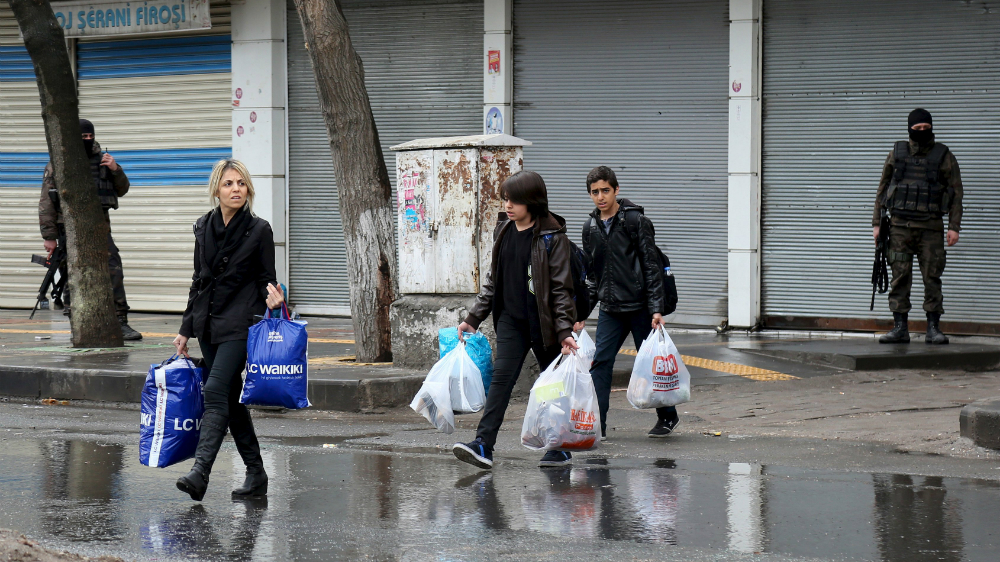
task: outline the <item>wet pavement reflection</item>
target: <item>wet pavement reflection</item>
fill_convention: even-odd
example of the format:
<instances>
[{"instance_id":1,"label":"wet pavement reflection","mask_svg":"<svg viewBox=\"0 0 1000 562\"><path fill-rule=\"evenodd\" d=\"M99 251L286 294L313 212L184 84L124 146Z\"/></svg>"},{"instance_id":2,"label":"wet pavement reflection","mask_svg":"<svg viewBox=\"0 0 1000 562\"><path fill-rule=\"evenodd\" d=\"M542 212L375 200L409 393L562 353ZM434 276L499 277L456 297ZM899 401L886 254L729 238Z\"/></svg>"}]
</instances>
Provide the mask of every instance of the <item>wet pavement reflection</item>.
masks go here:
<instances>
[{"instance_id":1,"label":"wet pavement reflection","mask_svg":"<svg viewBox=\"0 0 1000 562\"><path fill-rule=\"evenodd\" d=\"M532 550L591 552L595 545L630 543L655 549L689 547L715 552L766 553L823 558L899 561L994 560L1000 541L994 515L1000 500L1000 483L993 481L903 475L811 471L747 463L714 463L661 459L654 462L581 455L574 466L541 470L522 460L503 464L493 472L476 472L447 456L321 449L298 442L265 444L265 466L271 475L270 498L251 502L231 502L228 491L243 479L238 455L227 443L218 460L205 503L192 503L173 488L173 481L188 468L187 463L163 470L139 466L137 446L55 433L45 438L5 440L0 456L0 527L14 528L52 546L89 554L111 553L135 559L286 560L372 559L377 560L478 559L485 544L532 559Z\"/></svg>"}]
</instances>

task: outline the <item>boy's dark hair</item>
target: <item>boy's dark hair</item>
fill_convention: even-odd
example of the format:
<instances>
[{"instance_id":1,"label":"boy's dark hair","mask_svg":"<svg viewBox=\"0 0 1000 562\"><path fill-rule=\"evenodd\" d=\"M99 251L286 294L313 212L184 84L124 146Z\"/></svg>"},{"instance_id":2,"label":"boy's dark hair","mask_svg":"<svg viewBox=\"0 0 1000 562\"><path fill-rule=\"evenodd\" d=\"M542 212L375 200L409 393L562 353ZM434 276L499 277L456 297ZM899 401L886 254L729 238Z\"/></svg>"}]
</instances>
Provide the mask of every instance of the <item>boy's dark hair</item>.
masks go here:
<instances>
[{"instance_id":1,"label":"boy's dark hair","mask_svg":"<svg viewBox=\"0 0 1000 562\"><path fill-rule=\"evenodd\" d=\"M613 170L606 166L599 166L592 169L588 174L586 181L587 192L589 193L592 184L598 181L604 180L611 186L616 189L619 187L616 176Z\"/></svg>"},{"instance_id":2,"label":"boy's dark hair","mask_svg":"<svg viewBox=\"0 0 1000 562\"><path fill-rule=\"evenodd\" d=\"M535 172L522 170L512 175L502 182L500 189L500 195L503 200L509 200L514 203L526 205L529 213L536 219L546 217L549 213L546 186L541 176Z\"/></svg>"}]
</instances>

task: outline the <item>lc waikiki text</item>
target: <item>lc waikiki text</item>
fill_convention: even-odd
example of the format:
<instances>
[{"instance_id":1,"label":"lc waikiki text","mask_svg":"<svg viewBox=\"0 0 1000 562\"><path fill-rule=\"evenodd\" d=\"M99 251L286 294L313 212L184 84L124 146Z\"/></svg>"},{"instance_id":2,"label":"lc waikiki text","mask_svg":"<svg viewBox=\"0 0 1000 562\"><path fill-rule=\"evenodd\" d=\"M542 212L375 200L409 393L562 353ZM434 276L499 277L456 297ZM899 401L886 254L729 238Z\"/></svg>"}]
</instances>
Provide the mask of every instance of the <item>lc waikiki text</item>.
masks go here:
<instances>
[{"instance_id":1,"label":"lc waikiki text","mask_svg":"<svg viewBox=\"0 0 1000 562\"><path fill-rule=\"evenodd\" d=\"M185 431L200 430L201 419L187 419L173 418L175 431ZM149 426L153 424L153 413L141 413L141 425L145 426Z\"/></svg>"},{"instance_id":2,"label":"lc waikiki text","mask_svg":"<svg viewBox=\"0 0 1000 562\"><path fill-rule=\"evenodd\" d=\"M80 11L76 12L76 28L81 29L87 28L128 27L134 26L164 24L186 22L186 3L171 5L150 5L138 6L133 8ZM74 12L55 11L55 16L60 26L66 29L72 29L74 24Z\"/></svg>"}]
</instances>

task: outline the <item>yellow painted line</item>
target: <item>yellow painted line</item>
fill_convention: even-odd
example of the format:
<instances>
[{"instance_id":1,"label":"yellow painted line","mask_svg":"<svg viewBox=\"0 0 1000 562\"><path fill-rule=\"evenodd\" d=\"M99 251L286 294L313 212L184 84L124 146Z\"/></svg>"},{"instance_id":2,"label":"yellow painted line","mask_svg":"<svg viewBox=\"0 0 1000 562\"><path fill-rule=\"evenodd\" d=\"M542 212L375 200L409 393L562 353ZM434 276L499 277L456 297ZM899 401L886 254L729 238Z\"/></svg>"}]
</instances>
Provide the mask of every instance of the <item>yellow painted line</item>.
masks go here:
<instances>
[{"instance_id":1,"label":"yellow painted line","mask_svg":"<svg viewBox=\"0 0 1000 562\"><path fill-rule=\"evenodd\" d=\"M757 381L772 381L795 380L799 379L799 377L765 369L738 364L702 358L692 356L682 355L682 360L686 365L703 368L710 370L732 374ZM621 350L620 353L633 356L637 355L636 350Z\"/></svg>"},{"instance_id":2,"label":"yellow painted line","mask_svg":"<svg viewBox=\"0 0 1000 562\"><path fill-rule=\"evenodd\" d=\"M392 362L372 363L361 363L355 362L355 356L336 356L332 357L327 357L309 358L309 364L320 366L324 365L345 366L391 366Z\"/></svg>"},{"instance_id":3,"label":"yellow painted line","mask_svg":"<svg viewBox=\"0 0 1000 562\"><path fill-rule=\"evenodd\" d=\"M0 329L0 333L25 334L69 334L72 333L68 330L26 330L4 329Z\"/></svg>"},{"instance_id":4,"label":"yellow painted line","mask_svg":"<svg viewBox=\"0 0 1000 562\"><path fill-rule=\"evenodd\" d=\"M315 343L325 343L348 344L355 344L355 340L349 339L339 339L317 338L309 338L309 341Z\"/></svg>"}]
</instances>

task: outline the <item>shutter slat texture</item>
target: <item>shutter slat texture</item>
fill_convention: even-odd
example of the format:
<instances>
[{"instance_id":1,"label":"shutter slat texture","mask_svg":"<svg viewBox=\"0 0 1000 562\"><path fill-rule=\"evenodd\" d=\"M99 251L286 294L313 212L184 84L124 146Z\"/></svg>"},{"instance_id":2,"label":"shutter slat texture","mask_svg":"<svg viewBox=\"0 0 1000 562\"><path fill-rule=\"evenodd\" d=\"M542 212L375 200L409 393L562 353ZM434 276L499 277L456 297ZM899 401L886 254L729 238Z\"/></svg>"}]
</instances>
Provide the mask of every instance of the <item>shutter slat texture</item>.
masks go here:
<instances>
[{"instance_id":1,"label":"shutter slat texture","mask_svg":"<svg viewBox=\"0 0 1000 562\"><path fill-rule=\"evenodd\" d=\"M655 225L658 245L668 254L677 280L679 304L672 321L712 325L727 316L727 237L728 61L729 57L728 2L716 0L659 2L645 1L604 2L595 0L542 2L514 0L514 134L534 143L525 150L525 168L539 172L547 182L551 209L567 219L570 238L580 245L582 225L593 206L586 192L585 179L590 169L601 164L614 168L625 197L642 206Z\"/></svg>"},{"instance_id":2,"label":"shutter slat texture","mask_svg":"<svg viewBox=\"0 0 1000 562\"><path fill-rule=\"evenodd\" d=\"M882 167L895 141L907 138L907 113L919 106L931 111L938 140L948 145L959 161L965 190L963 229L959 244L949 249L943 280L946 316L949 321L997 322L1000 317L1000 250L996 243L1000 221L1000 187L998 183L1000 116L996 111L1000 93L1000 2L977 2L828 0L808 2L769 0L764 3L763 146L763 306L765 315L852 318L890 318L885 295L876 296L876 312L868 312L873 249L871 218ZM923 288L915 259L912 298L915 316L922 316Z\"/></svg>"}]
</instances>

